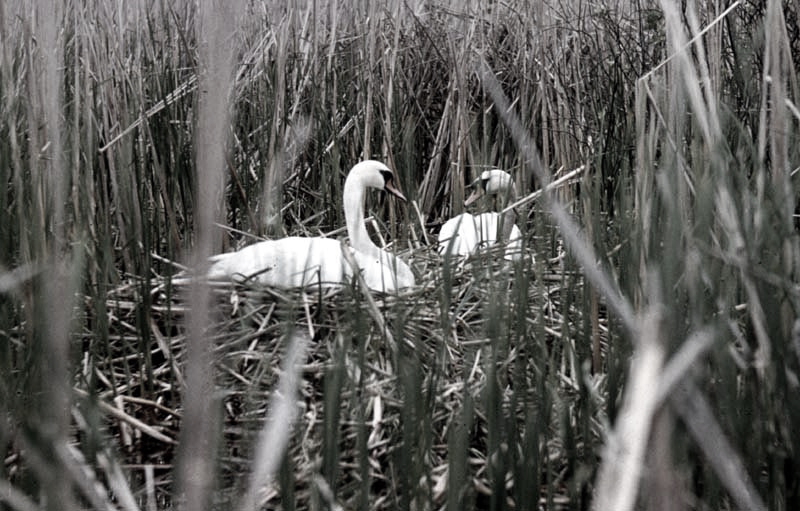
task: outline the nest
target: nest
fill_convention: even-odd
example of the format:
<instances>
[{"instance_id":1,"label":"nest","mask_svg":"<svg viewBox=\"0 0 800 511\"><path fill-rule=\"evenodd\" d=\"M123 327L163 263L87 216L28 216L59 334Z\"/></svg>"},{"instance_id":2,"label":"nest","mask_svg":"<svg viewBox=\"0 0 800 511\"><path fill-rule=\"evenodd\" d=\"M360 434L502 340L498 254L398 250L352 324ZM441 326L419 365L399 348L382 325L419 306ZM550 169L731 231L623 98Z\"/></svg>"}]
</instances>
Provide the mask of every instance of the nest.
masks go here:
<instances>
[{"instance_id":1,"label":"nest","mask_svg":"<svg viewBox=\"0 0 800 511\"><path fill-rule=\"evenodd\" d=\"M465 487L458 490L459 499L487 500L499 483L493 480L497 458L528 459L523 441L533 419L543 418L534 442L543 456L529 482L540 482L565 473L564 443L558 431L570 424L569 402L576 396L586 374L561 336L567 321L559 301L563 270L554 272L548 263L527 261L513 268L490 252L463 264L446 265L433 250L418 250L409 258L425 284L395 296L364 292L358 285L331 289L285 291L229 285L213 288L215 314L207 333L213 337L219 400L223 408L219 501L223 507L235 503L251 466L254 443L269 412L269 398L278 381L289 332L301 331L313 336L302 371L298 418L280 473L263 495L265 509L284 507L290 499L299 509L311 507L312 499L353 508L366 501L372 509L394 508L402 501L420 509L441 508L454 495L448 472L455 447L463 457ZM169 284L167 277L145 283L132 281L113 290L106 299L111 337L102 351L95 348L94 395L106 405L106 425L117 440L120 455L142 500L145 494L160 506L171 504L173 459L180 429L186 341L186 290ZM597 411L603 409L603 380L593 377ZM507 502L514 507L514 477L506 474ZM567 500L564 492L547 492L550 505ZM544 381L559 381L558 390L543 388ZM577 440L591 451L594 438ZM599 423L590 436L599 436Z\"/></svg>"}]
</instances>

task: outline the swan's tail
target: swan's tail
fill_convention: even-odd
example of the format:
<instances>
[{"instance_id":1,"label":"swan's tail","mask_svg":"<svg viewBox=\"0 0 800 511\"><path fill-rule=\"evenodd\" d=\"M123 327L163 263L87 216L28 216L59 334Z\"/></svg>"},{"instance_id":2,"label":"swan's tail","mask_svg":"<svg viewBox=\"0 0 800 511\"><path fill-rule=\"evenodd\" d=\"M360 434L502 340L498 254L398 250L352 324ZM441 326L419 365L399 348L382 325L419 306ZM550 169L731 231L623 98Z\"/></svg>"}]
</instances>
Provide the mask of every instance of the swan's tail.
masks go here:
<instances>
[{"instance_id":1,"label":"swan's tail","mask_svg":"<svg viewBox=\"0 0 800 511\"><path fill-rule=\"evenodd\" d=\"M208 260L210 264L208 271L203 278L211 281L218 280L227 280L229 276L228 260L231 253L212 255ZM200 276L190 271L181 271L170 278L171 285L186 286L190 285Z\"/></svg>"},{"instance_id":2,"label":"swan's tail","mask_svg":"<svg viewBox=\"0 0 800 511\"><path fill-rule=\"evenodd\" d=\"M230 269L228 263L231 257L236 252L231 252L229 253L225 253L214 255L209 258L210 266L205 276L210 280L221 280L229 278Z\"/></svg>"}]
</instances>

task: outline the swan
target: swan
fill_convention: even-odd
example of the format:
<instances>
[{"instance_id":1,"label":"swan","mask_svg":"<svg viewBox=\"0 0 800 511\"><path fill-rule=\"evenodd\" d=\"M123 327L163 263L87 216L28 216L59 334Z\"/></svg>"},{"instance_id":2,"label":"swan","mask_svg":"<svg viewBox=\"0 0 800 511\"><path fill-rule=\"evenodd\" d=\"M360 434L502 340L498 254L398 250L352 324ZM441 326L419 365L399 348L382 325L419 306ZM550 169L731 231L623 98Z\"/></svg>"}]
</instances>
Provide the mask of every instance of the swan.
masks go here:
<instances>
[{"instance_id":1,"label":"swan","mask_svg":"<svg viewBox=\"0 0 800 511\"><path fill-rule=\"evenodd\" d=\"M385 164L374 160L366 160L355 165L349 172L344 185L343 196L346 225L350 243L349 247L336 239L321 237L288 237L256 243L235 252L213 255L207 277L212 280L249 281L260 285L284 288L295 288L316 285L337 285L351 282L354 275L352 260L361 273L366 284L372 290L390 292L415 285L415 277L409 266L400 259L376 246L369 237L364 220L364 202L367 187L383 190L404 201L405 197L397 187L394 174Z\"/></svg>"},{"instance_id":2,"label":"swan","mask_svg":"<svg viewBox=\"0 0 800 511\"><path fill-rule=\"evenodd\" d=\"M465 213L455 216L443 224L438 236L438 250L441 255L467 256L498 242L506 242L504 260L519 261L523 255L521 231L515 223L516 214L513 209L505 213L489 212L476 215ZM493 197L503 204L507 198L514 198L516 194L515 186L509 173L499 169L493 169L482 172L481 176L472 183L474 190L465 203L466 207L485 195Z\"/></svg>"}]
</instances>

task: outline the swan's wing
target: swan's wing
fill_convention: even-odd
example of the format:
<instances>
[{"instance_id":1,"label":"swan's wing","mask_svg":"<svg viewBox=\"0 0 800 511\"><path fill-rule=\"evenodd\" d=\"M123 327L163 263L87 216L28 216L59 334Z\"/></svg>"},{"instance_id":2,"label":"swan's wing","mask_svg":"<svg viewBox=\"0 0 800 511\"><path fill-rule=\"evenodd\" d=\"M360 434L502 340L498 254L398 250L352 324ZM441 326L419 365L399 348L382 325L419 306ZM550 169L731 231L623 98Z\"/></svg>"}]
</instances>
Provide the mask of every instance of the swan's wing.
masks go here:
<instances>
[{"instance_id":1,"label":"swan's wing","mask_svg":"<svg viewBox=\"0 0 800 511\"><path fill-rule=\"evenodd\" d=\"M207 274L209 279L224 280L249 281L262 285L289 288L303 287L319 284L340 284L346 282L350 273L341 251L341 244L338 240L326 238L287 237L282 239L266 241L250 245L235 252L217 255L211 258L211 266Z\"/></svg>"},{"instance_id":2,"label":"swan's wing","mask_svg":"<svg viewBox=\"0 0 800 511\"><path fill-rule=\"evenodd\" d=\"M487 248L497 243L500 233L502 215L495 212L489 212L476 216L476 224L480 234L479 248ZM517 225L513 225L510 231L509 238L504 251L504 259L511 261L518 261L524 256L524 247L522 233Z\"/></svg>"},{"instance_id":3,"label":"swan's wing","mask_svg":"<svg viewBox=\"0 0 800 511\"><path fill-rule=\"evenodd\" d=\"M334 239L324 238L288 237L254 244L235 252L217 255L211 258L211 266L207 274L209 279L220 280L248 281L261 285L290 289L318 285L339 285L349 283L353 275L353 271L342 250L350 251L369 288L378 291L391 292L401 288L415 285L415 279L412 271L403 261L382 250L376 255L369 255L351 248Z\"/></svg>"},{"instance_id":4,"label":"swan's wing","mask_svg":"<svg viewBox=\"0 0 800 511\"><path fill-rule=\"evenodd\" d=\"M365 283L370 289L385 292L393 292L403 288L414 286L416 282L413 272L405 262L389 253L381 250L379 255L369 254L359 251L353 250L354 259L360 270Z\"/></svg>"},{"instance_id":5,"label":"swan's wing","mask_svg":"<svg viewBox=\"0 0 800 511\"><path fill-rule=\"evenodd\" d=\"M504 254L504 259L511 261L519 261L524 255L524 251L523 238L520 230L515 224L511 230L508 243L507 243Z\"/></svg>"},{"instance_id":6,"label":"swan's wing","mask_svg":"<svg viewBox=\"0 0 800 511\"><path fill-rule=\"evenodd\" d=\"M449 251L452 252L455 245L458 242L456 237L458 228L461 220L461 215L459 215L450 219L443 224L438 235L438 252L443 255Z\"/></svg>"},{"instance_id":7,"label":"swan's wing","mask_svg":"<svg viewBox=\"0 0 800 511\"><path fill-rule=\"evenodd\" d=\"M478 233L478 242L479 248L483 248L496 244L499 225L499 214L492 212L487 213L483 213L475 217L476 229Z\"/></svg>"},{"instance_id":8,"label":"swan's wing","mask_svg":"<svg viewBox=\"0 0 800 511\"><path fill-rule=\"evenodd\" d=\"M439 233L438 240L438 252L443 255L448 254L460 256L464 256L468 255L474 251L478 243L478 233L474 216L468 213L463 213L448 220L442 227Z\"/></svg>"},{"instance_id":9,"label":"swan's wing","mask_svg":"<svg viewBox=\"0 0 800 511\"><path fill-rule=\"evenodd\" d=\"M393 274L395 279L394 282L397 289L416 286L416 279L409 265L399 258L392 254L384 252L387 257L384 264Z\"/></svg>"}]
</instances>

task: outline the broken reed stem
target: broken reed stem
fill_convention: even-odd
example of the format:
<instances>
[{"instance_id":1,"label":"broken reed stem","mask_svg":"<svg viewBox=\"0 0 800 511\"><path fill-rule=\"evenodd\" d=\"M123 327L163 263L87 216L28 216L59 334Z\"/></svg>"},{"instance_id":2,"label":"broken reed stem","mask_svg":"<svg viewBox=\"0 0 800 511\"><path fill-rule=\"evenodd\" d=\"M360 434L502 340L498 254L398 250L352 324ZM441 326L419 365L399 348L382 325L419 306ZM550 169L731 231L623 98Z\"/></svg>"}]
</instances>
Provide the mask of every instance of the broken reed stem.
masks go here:
<instances>
[{"instance_id":1,"label":"broken reed stem","mask_svg":"<svg viewBox=\"0 0 800 511\"><path fill-rule=\"evenodd\" d=\"M595 498L592 504L594 510L604 510L631 511L635 505L642 473L643 462L649 439L653 417L659 406L658 392L662 368L665 358L662 336L663 325L663 313L656 305L643 317L640 329L642 335L630 365L630 373L625 395L625 401L620 411L614 429L607 434L606 444L596 482Z\"/></svg>"},{"instance_id":2,"label":"broken reed stem","mask_svg":"<svg viewBox=\"0 0 800 511\"><path fill-rule=\"evenodd\" d=\"M684 379L679 383L675 393L670 395L670 403L680 414L700 449L738 508L759 511L766 511L767 507L751 480L739 455L730 443L715 417L713 411L701 392L690 379Z\"/></svg>"},{"instance_id":3,"label":"broken reed stem","mask_svg":"<svg viewBox=\"0 0 800 511\"><path fill-rule=\"evenodd\" d=\"M298 411L297 401L298 391L301 381L301 367L304 362L311 339L307 333L296 330L287 337L288 347L284 356L284 363L280 379L272 393L268 410L253 456L253 466L247 487L239 507L240 511L254 511L261 508L265 503L260 495L265 488L270 485L283 458L293 430Z\"/></svg>"}]
</instances>

